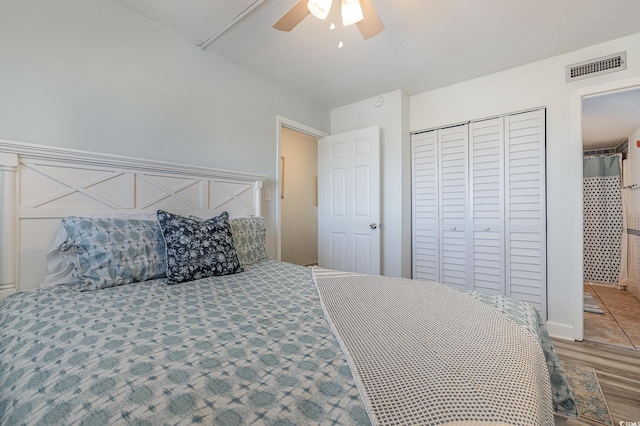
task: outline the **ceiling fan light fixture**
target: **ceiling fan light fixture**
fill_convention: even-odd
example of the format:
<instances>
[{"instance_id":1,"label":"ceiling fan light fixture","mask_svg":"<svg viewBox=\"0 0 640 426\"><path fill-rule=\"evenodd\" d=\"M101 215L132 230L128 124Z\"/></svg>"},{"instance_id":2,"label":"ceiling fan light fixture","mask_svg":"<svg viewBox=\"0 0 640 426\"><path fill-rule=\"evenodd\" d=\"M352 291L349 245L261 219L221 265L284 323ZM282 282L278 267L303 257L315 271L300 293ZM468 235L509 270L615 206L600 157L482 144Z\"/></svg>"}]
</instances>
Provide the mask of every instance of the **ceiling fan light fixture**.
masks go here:
<instances>
[{"instance_id":1,"label":"ceiling fan light fixture","mask_svg":"<svg viewBox=\"0 0 640 426\"><path fill-rule=\"evenodd\" d=\"M317 18L322 20L326 19L329 13L332 4L332 0L309 0L307 6L311 14Z\"/></svg>"},{"instance_id":2,"label":"ceiling fan light fixture","mask_svg":"<svg viewBox=\"0 0 640 426\"><path fill-rule=\"evenodd\" d=\"M341 8L343 25L346 26L351 25L363 20L364 16L359 0L342 0Z\"/></svg>"},{"instance_id":3,"label":"ceiling fan light fixture","mask_svg":"<svg viewBox=\"0 0 640 426\"><path fill-rule=\"evenodd\" d=\"M370 0L339 0L341 3L343 25L347 26L356 23L359 31L365 40L370 38L380 33L385 28ZM332 0L297 0L295 4L277 21L273 24L273 28L282 31L290 31L294 28L310 14L320 19L326 19L331 12ZM333 29L332 25L329 29Z\"/></svg>"}]
</instances>

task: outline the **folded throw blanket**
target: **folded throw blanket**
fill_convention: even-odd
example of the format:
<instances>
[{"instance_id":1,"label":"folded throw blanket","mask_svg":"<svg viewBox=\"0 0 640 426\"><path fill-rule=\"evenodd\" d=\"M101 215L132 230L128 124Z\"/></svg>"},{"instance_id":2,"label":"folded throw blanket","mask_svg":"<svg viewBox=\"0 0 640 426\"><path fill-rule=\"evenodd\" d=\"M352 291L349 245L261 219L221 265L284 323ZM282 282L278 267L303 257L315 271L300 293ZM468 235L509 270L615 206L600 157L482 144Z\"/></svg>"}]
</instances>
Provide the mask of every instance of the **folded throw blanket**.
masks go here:
<instances>
[{"instance_id":1,"label":"folded throw blanket","mask_svg":"<svg viewBox=\"0 0 640 426\"><path fill-rule=\"evenodd\" d=\"M549 376L544 355L537 338L499 312L475 298L436 283L332 271L314 268L314 278L326 316L346 355L371 420L375 424L477 424L554 425Z\"/></svg>"}]
</instances>

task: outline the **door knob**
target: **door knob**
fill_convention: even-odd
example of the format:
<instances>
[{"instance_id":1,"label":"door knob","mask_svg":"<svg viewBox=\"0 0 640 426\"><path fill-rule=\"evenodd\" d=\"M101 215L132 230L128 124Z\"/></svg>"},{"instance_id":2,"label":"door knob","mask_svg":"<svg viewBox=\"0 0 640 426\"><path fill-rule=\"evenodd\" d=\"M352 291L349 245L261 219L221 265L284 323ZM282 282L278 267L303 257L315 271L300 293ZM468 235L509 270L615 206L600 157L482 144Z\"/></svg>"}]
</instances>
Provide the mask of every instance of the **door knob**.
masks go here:
<instances>
[{"instance_id":1,"label":"door knob","mask_svg":"<svg viewBox=\"0 0 640 426\"><path fill-rule=\"evenodd\" d=\"M452 230L454 231L458 228L456 226L452 226L451 229Z\"/></svg>"},{"instance_id":2,"label":"door knob","mask_svg":"<svg viewBox=\"0 0 640 426\"><path fill-rule=\"evenodd\" d=\"M484 229L485 231L489 231L490 227L489 226L485 226Z\"/></svg>"},{"instance_id":3,"label":"door knob","mask_svg":"<svg viewBox=\"0 0 640 426\"><path fill-rule=\"evenodd\" d=\"M373 223L371 223L370 226L370 228L374 230L377 229L377 224Z\"/></svg>"}]
</instances>

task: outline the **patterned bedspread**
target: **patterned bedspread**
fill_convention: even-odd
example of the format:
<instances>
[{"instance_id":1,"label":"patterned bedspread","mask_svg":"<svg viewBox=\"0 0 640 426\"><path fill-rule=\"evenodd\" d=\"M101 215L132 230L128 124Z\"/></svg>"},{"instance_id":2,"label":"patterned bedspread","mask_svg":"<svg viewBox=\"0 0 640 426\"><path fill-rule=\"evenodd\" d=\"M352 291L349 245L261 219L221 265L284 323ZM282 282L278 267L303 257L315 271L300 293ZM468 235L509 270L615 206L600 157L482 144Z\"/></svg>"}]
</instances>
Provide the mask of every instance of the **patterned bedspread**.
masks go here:
<instances>
[{"instance_id":1,"label":"patterned bedspread","mask_svg":"<svg viewBox=\"0 0 640 426\"><path fill-rule=\"evenodd\" d=\"M139 425L183 424L222 425L253 424L370 424L344 357L326 322L308 269L274 261L263 261L239 274L168 286L159 280L82 293L60 288L17 293L9 297L0 307L0 425L134 424Z\"/></svg>"},{"instance_id":2,"label":"patterned bedspread","mask_svg":"<svg viewBox=\"0 0 640 426\"><path fill-rule=\"evenodd\" d=\"M326 320L309 269L275 261L261 261L242 273L170 286L158 280L89 292L78 292L61 287L15 293L0 305L0 425L138 424L142 425L171 424L281 424L371 424L346 359Z\"/></svg>"}]
</instances>

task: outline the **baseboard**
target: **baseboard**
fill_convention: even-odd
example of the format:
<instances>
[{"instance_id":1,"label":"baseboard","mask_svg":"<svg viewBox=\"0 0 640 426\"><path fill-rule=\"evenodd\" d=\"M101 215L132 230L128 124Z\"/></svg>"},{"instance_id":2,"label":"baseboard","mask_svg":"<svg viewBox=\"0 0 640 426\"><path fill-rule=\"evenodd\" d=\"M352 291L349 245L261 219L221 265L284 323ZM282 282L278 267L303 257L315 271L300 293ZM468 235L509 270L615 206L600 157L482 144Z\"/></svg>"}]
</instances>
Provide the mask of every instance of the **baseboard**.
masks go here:
<instances>
[{"instance_id":1,"label":"baseboard","mask_svg":"<svg viewBox=\"0 0 640 426\"><path fill-rule=\"evenodd\" d=\"M578 340L576 334L577 330L573 326L564 324L556 323L547 320L546 327L548 332L551 337L565 340L569 340L573 341Z\"/></svg>"},{"instance_id":2,"label":"baseboard","mask_svg":"<svg viewBox=\"0 0 640 426\"><path fill-rule=\"evenodd\" d=\"M626 286L626 290L634 295L639 298L640 298L640 284L636 281L632 279L626 278L628 279L623 280L623 282Z\"/></svg>"}]
</instances>

